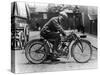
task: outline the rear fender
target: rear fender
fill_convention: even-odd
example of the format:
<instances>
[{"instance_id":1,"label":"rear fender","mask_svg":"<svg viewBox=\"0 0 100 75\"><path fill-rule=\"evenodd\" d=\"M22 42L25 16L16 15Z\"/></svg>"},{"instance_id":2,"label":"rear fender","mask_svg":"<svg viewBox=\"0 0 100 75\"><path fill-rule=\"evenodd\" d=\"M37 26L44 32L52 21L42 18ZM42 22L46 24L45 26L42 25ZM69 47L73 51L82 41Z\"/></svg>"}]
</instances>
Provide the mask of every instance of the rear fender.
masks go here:
<instances>
[{"instance_id":1,"label":"rear fender","mask_svg":"<svg viewBox=\"0 0 100 75\"><path fill-rule=\"evenodd\" d=\"M39 41L43 43L44 43L45 49L46 47L45 52L48 54L50 51L50 49L48 45L45 40L41 38L42 39L35 39L28 42L27 43L24 47L24 48L26 51L28 47L34 42Z\"/></svg>"},{"instance_id":2,"label":"rear fender","mask_svg":"<svg viewBox=\"0 0 100 75\"><path fill-rule=\"evenodd\" d=\"M34 39L29 41L25 44L24 49L29 46L32 42L39 41L44 42L44 39Z\"/></svg>"}]
</instances>

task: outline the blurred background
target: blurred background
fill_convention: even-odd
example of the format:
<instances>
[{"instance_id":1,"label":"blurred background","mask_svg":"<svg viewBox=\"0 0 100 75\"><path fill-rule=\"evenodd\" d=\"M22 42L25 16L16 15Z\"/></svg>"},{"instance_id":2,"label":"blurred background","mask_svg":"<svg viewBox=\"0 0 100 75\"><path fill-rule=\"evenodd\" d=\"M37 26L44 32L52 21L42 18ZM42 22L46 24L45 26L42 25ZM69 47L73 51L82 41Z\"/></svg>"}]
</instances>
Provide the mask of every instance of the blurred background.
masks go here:
<instances>
[{"instance_id":1,"label":"blurred background","mask_svg":"<svg viewBox=\"0 0 100 75\"><path fill-rule=\"evenodd\" d=\"M24 46L29 39L29 32L34 31L40 31L40 30L43 26L49 19L53 17L58 16L60 11L66 10L68 15L68 19L66 19L66 21L62 23L62 27L66 30L73 30L78 29L76 30L81 31L84 27L84 31L89 34L91 34L97 36L97 7L91 6L87 6L71 5L62 4L46 3L38 3L26 2L28 3L24 2L12 2L11 5L11 28L12 36L12 40L16 38L19 38L17 39L24 42L20 45L23 46ZM16 43L15 41L14 43Z\"/></svg>"},{"instance_id":2,"label":"blurred background","mask_svg":"<svg viewBox=\"0 0 100 75\"><path fill-rule=\"evenodd\" d=\"M69 5L61 4L45 3L33 3L17 2L13 2L11 5L11 17L16 16L18 16L22 18L15 17L17 22L21 23L19 24L25 26L27 24L25 19L23 18L25 18L30 21L28 23L31 23L29 24L28 24L31 31L32 29L33 31L41 29L44 24L51 18L58 15L60 11L65 10L65 8L68 12L69 17L67 21L66 19L66 23L63 24L63 28L67 30L68 29L78 28L77 27L77 25L81 25L85 26L85 31L89 33L94 34L96 35L97 33L97 7L91 6L85 6Z\"/></svg>"}]
</instances>

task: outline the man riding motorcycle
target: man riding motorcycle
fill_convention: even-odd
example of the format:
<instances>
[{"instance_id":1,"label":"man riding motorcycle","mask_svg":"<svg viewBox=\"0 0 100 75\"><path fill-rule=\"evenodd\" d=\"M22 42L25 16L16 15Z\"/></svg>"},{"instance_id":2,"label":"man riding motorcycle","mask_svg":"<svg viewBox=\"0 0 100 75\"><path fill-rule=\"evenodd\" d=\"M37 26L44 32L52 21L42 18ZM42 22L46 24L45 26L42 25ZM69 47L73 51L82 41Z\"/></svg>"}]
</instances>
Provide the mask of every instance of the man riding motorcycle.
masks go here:
<instances>
[{"instance_id":1,"label":"man riding motorcycle","mask_svg":"<svg viewBox=\"0 0 100 75\"><path fill-rule=\"evenodd\" d=\"M64 20L68 18L68 16L66 12L64 11L63 11L59 13L59 16L51 18L43 27L40 32L40 35L46 39L51 39L55 40L53 44L53 50L51 51L53 51L51 55L47 57L47 61L49 59L53 61L60 61L58 59L54 58L54 51L57 51L58 46L60 42L61 38L58 32L59 31L65 38L66 34L67 33L65 33L63 28L62 28L61 24ZM48 59L48 57L49 57L49 58Z\"/></svg>"}]
</instances>

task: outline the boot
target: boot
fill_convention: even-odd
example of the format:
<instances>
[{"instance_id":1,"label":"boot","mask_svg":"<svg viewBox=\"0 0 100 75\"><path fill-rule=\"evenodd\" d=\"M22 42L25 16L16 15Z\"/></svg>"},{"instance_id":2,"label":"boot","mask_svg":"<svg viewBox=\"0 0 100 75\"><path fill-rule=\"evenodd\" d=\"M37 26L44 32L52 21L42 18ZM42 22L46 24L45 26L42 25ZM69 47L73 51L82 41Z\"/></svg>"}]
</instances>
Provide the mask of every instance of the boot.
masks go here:
<instances>
[{"instance_id":1,"label":"boot","mask_svg":"<svg viewBox=\"0 0 100 75\"><path fill-rule=\"evenodd\" d=\"M57 61L61 61L55 57L53 53L50 53L50 55L47 55L46 61L49 60L53 61L51 62Z\"/></svg>"}]
</instances>

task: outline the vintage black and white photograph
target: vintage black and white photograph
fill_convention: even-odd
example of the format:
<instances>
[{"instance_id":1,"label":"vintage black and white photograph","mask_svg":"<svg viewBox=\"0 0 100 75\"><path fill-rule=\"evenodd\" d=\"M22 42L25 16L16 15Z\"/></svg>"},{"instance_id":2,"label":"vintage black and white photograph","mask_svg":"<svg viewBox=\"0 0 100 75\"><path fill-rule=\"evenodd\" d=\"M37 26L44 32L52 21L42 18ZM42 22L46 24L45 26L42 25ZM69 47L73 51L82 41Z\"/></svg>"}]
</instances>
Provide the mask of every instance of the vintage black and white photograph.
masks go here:
<instances>
[{"instance_id":1,"label":"vintage black and white photograph","mask_svg":"<svg viewBox=\"0 0 100 75\"><path fill-rule=\"evenodd\" d=\"M25 73L44 72L64 71L73 70L77 70L92 69L96 69L98 65L97 66L98 58L97 60L98 48L97 41L98 31L97 33L98 25L98 8L95 6L86 6L80 5L62 4L48 3L34 2L26 2L16 1L11 3L11 71L14 73Z\"/></svg>"}]
</instances>

